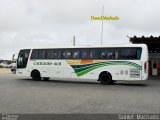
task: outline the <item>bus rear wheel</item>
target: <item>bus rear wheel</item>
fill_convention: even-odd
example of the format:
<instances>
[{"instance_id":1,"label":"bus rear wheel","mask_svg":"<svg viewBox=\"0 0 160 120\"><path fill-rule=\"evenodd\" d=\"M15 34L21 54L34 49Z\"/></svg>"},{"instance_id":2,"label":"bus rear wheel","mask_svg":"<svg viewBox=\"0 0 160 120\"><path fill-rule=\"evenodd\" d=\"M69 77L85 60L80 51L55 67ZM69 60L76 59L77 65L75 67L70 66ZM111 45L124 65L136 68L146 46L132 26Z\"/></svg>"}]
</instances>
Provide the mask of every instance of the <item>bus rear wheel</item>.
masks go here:
<instances>
[{"instance_id":1,"label":"bus rear wheel","mask_svg":"<svg viewBox=\"0 0 160 120\"><path fill-rule=\"evenodd\" d=\"M31 76L33 80L41 80L40 72L38 70L34 70L33 72L32 70Z\"/></svg>"},{"instance_id":2,"label":"bus rear wheel","mask_svg":"<svg viewBox=\"0 0 160 120\"><path fill-rule=\"evenodd\" d=\"M101 84L106 84L104 85L108 84L111 84L112 82L112 77L110 73L108 72L102 72L99 77L99 81L100 79Z\"/></svg>"}]
</instances>

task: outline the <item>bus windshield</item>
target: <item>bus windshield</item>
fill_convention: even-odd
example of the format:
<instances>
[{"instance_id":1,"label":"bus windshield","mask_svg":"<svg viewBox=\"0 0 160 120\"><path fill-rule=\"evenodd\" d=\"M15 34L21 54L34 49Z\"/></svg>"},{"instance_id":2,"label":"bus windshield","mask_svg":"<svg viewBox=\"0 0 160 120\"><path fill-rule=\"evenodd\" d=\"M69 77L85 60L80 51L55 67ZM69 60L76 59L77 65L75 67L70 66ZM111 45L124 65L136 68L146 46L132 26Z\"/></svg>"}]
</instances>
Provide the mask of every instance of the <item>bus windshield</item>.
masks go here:
<instances>
[{"instance_id":1,"label":"bus windshield","mask_svg":"<svg viewBox=\"0 0 160 120\"><path fill-rule=\"evenodd\" d=\"M19 53L19 54L17 61L17 68L26 68L29 55L30 51L30 49L25 49L27 50L21 50Z\"/></svg>"}]
</instances>

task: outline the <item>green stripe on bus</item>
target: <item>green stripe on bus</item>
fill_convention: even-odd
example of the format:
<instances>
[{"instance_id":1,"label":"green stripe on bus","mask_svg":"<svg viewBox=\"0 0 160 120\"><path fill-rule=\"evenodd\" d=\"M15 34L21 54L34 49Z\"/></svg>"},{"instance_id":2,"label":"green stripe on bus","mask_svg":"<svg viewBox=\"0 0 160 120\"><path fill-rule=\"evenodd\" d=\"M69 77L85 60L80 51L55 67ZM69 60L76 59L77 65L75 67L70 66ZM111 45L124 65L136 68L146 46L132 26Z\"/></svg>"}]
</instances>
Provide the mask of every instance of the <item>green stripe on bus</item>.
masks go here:
<instances>
[{"instance_id":1,"label":"green stripe on bus","mask_svg":"<svg viewBox=\"0 0 160 120\"><path fill-rule=\"evenodd\" d=\"M132 62L124 61L111 61L107 62L103 62L95 63L84 65L71 65L73 68L77 76L81 76L86 74L91 71L101 67L109 66L114 65L125 65L137 68L138 70L142 70L142 66Z\"/></svg>"}]
</instances>

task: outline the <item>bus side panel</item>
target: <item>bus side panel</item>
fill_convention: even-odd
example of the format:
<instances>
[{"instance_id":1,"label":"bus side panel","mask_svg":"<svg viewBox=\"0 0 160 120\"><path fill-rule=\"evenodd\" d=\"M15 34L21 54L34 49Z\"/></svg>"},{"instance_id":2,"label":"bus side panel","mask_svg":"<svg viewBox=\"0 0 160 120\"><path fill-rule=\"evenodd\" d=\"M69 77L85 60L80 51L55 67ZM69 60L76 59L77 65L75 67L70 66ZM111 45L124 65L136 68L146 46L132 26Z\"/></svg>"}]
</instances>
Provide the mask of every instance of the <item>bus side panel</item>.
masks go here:
<instances>
[{"instance_id":1,"label":"bus side panel","mask_svg":"<svg viewBox=\"0 0 160 120\"><path fill-rule=\"evenodd\" d=\"M109 72L111 75L113 80L141 80L141 68L142 66L140 61L139 60L129 61L122 61L124 60L120 61L120 59L117 63L117 61L109 61L114 63L107 65L104 64L104 66L100 65L100 67L95 66L91 66L91 68L88 67L88 69L83 69L83 66L82 69L77 67L78 71L73 70L76 68L73 68L72 70L68 69L72 67L65 67L66 71L70 71L72 72L72 76L71 76L72 78L87 79L99 79L100 72L101 73L105 71ZM68 72L64 73L64 74L68 74ZM64 75L65 78L66 75ZM94 68L96 69L91 69Z\"/></svg>"},{"instance_id":2,"label":"bus side panel","mask_svg":"<svg viewBox=\"0 0 160 120\"><path fill-rule=\"evenodd\" d=\"M28 75L28 70L25 68L20 68L22 69L18 69L17 68L16 73L17 76L26 77L30 77L29 73Z\"/></svg>"},{"instance_id":3,"label":"bus side panel","mask_svg":"<svg viewBox=\"0 0 160 120\"><path fill-rule=\"evenodd\" d=\"M38 70L40 73L41 77L49 77L50 75L50 66L46 64L49 64L49 61L45 60L32 60L28 62L27 69L27 73L29 77L31 76L31 72L34 70Z\"/></svg>"}]
</instances>

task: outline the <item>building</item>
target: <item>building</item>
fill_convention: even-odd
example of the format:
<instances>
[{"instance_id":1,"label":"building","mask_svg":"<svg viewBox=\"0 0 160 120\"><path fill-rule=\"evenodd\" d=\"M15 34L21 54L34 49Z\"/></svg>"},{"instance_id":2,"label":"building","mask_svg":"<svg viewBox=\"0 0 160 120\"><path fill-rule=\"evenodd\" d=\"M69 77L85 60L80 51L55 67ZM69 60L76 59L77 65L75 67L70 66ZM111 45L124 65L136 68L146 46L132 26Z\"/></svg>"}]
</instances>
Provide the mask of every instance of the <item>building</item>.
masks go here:
<instances>
[{"instance_id":1,"label":"building","mask_svg":"<svg viewBox=\"0 0 160 120\"><path fill-rule=\"evenodd\" d=\"M149 75L160 76L160 36L158 37L152 37L154 36L147 37L141 36L143 37L139 37L133 36L135 37L130 38L130 42L134 44L139 44L143 43L147 45L148 46L149 54Z\"/></svg>"}]
</instances>

